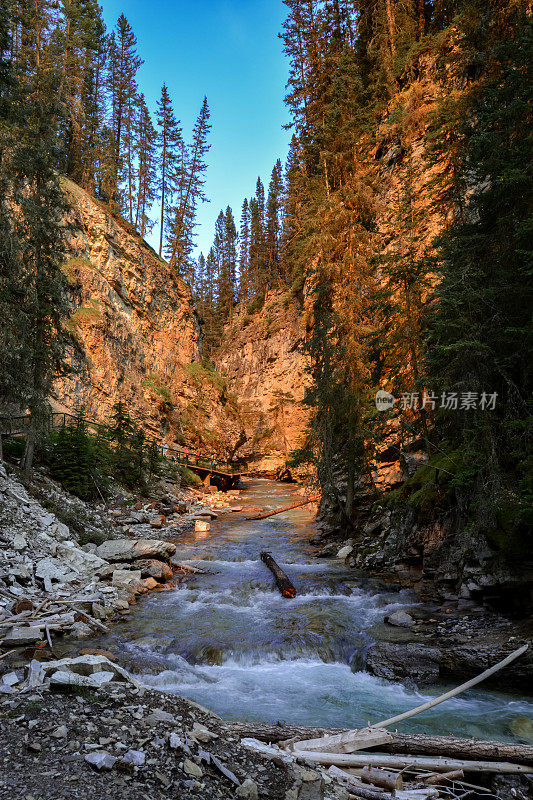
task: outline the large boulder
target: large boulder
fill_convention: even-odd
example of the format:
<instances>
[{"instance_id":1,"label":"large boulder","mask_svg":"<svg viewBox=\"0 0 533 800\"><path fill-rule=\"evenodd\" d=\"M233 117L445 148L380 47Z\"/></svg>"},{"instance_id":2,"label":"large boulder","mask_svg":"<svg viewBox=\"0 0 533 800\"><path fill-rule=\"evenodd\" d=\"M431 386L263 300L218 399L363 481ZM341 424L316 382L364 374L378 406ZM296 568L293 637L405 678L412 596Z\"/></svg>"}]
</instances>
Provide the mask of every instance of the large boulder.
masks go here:
<instances>
[{"instance_id":1,"label":"large boulder","mask_svg":"<svg viewBox=\"0 0 533 800\"><path fill-rule=\"evenodd\" d=\"M438 682L440 677L440 664L442 653L440 649L416 643L404 643L378 642L369 648L366 659L366 669L372 674L378 677L393 681L399 680L409 682L418 686L430 685Z\"/></svg>"},{"instance_id":2,"label":"large boulder","mask_svg":"<svg viewBox=\"0 0 533 800\"><path fill-rule=\"evenodd\" d=\"M105 682L112 680L132 683L138 688L142 685L137 681L124 669L104 656L100 655L85 655L72 658L67 658L56 661L40 664L46 677L51 677L57 673L69 673L73 675L88 677L98 675L98 673L105 673ZM66 680L62 675L58 682L67 683L73 683L75 679ZM93 679L93 684L98 685L101 683L101 679L97 677ZM107 677L110 672L113 678Z\"/></svg>"},{"instance_id":3,"label":"large boulder","mask_svg":"<svg viewBox=\"0 0 533 800\"><path fill-rule=\"evenodd\" d=\"M116 539L106 541L97 548L97 555L102 559L113 562L126 561L134 561L140 559L154 559L167 560L176 552L176 546L172 543L159 540L146 540Z\"/></svg>"},{"instance_id":4,"label":"large boulder","mask_svg":"<svg viewBox=\"0 0 533 800\"><path fill-rule=\"evenodd\" d=\"M392 612L392 613L385 617L385 622L390 625L398 627L409 628L415 625L415 621L411 615L403 610L399 609Z\"/></svg>"}]
</instances>

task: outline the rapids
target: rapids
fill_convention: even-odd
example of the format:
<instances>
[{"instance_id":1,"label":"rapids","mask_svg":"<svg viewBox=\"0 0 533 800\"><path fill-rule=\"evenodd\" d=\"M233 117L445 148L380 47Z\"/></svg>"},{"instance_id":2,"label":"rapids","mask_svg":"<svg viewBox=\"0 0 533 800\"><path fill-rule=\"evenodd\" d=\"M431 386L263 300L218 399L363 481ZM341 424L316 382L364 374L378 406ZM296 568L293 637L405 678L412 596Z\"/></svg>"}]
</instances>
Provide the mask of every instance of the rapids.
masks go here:
<instances>
[{"instance_id":1,"label":"rapids","mask_svg":"<svg viewBox=\"0 0 533 800\"><path fill-rule=\"evenodd\" d=\"M315 532L311 512L303 507L255 523L231 514L212 523L209 534L189 533L178 540L177 560L204 568L209 574L194 576L170 591L154 593L140 601L130 620L99 641L100 646L110 647L146 685L192 698L228 719L277 721L340 727L356 727L385 718L420 704L445 687L435 687L429 694L371 676L363 670L365 653L374 640L373 627L389 612L415 602L407 591L396 591L358 577L339 560L316 560L307 541ZM469 692L398 726L400 730L508 739L508 722L520 715L533 716L533 703L498 692L480 689ZM261 480L249 481L242 500L269 509L288 504L291 487ZM258 557L262 550L268 550L292 579L298 594L294 601L282 598L275 586L272 575Z\"/></svg>"}]
</instances>

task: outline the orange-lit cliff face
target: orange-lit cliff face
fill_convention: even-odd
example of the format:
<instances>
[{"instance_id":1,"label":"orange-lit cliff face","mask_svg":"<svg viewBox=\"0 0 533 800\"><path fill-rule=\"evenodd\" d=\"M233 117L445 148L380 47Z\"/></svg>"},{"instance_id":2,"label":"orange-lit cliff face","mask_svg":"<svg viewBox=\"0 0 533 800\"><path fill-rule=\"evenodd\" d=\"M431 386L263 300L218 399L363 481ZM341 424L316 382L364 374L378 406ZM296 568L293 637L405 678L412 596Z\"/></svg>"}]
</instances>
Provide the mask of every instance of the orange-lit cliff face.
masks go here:
<instances>
[{"instance_id":1,"label":"orange-lit cliff face","mask_svg":"<svg viewBox=\"0 0 533 800\"><path fill-rule=\"evenodd\" d=\"M306 372L308 361L301 349L305 336L304 317L287 292L277 291L268 294L262 309L250 316L244 307L239 307L232 321L226 328L223 342L216 359L218 369L227 379L239 402L243 421L248 440L242 451L255 456L254 460L258 468L269 471L284 463L292 451L302 447L305 441L310 410L301 403L311 376Z\"/></svg>"},{"instance_id":2,"label":"orange-lit cliff face","mask_svg":"<svg viewBox=\"0 0 533 800\"><path fill-rule=\"evenodd\" d=\"M68 250L64 268L71 287L74 308L67 326L72 337L71 362L78 370L72 377L56 382L53 404L59 410L73 411L81 403L90 419L106 420L115 402L124 401L133 416L142 422L148 435L172 444L181 441L225 454L231 453L238 441L247 441L237 454L254 454L260 467L271 471L284 463L289 451L301 445L307 415L299 405L306 380L304 358L297 349L303 334L295 306L285 308L281 296L270 297L262 311L250 320L244 311L237 314L213 371L202 366L201 335L190 288L124 222L111 215L108 209L70 181L63 181L70 207L67 222Z\"/></svg>"}]
</instances>

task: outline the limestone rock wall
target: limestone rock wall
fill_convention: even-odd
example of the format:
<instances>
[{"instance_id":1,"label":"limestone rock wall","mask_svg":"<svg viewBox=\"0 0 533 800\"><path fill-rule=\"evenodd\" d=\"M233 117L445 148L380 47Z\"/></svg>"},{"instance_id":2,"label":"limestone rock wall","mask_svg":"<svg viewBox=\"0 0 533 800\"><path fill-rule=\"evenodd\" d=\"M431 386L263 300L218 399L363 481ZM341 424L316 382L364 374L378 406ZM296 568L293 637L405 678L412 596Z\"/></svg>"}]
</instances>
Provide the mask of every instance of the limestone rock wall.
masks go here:
<instances>
[{"instance_id":1,"label":"limestone rock wall","mask_svg":"<svg viewBox=\"0 0 533 800\"><path fill-rule=\"evenodd\" d=\"M268 472L284 464L290 452L304 445L309 412L301 402L310 379L306 371L307 359L300 349L306 334L303 315L287 293L279 291L268 294L262 309L250 315L244 306L237 309L234 319L226 328L222 348L215 359L219 372L226 377L232 393L236 395L247 440L237 453L248 456L258 470Z\"/></svg>"},{"instance_id":2,"label":"limestone rock wall","mask_svg":"<svg viewBox=\"0 0 533 800\"><path fill-rule=\"evenodd\" d=\"M171 446L182 437L190 441L221 447L219 436L226 440L237 439L241 428L234 408L226 408L223 399L224 387L209 375L201 372L201 338L190 287L174 275L166 263L122 220L113 216L108 209L70 181L63 180L70 208L66 224L68 248L64 269L71 287L72 313L67 325L71 338L70 360L78 372L56 384L53 402L58 410L73 411L78 404L84 404L88 418L99 420L107 418L114 403L121 399L126 403L131 414L141 421L147 432L161 442L164 437Z\"/></svg>"}]
</instances>

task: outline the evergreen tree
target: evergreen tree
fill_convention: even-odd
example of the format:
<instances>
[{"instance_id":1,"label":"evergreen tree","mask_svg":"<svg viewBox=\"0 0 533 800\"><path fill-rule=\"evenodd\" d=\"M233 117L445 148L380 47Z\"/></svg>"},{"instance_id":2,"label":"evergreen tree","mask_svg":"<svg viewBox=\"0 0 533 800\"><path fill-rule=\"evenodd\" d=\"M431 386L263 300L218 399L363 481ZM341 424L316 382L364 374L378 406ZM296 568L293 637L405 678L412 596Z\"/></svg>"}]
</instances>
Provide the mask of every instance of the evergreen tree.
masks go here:
<instances>
[{"instance_id":1,"label":"evergreen tree","mask_svg":"<svg viewBox=\"0 0 533 800\"><path fill-rule=\"evenodd\" d=\"M10 189L10 201L20 212L14 216L12 231L20 265L20 287L24 287L24 294L20 296L26 322L25 329L20 333L27 338L29 349L27 369L28 384L20 390L20 402L26 402L31 414L31 426L27 435L24 462L26 472L31 471L36 443L48 420L48 400L55 375L64 368L65 340L61 323L68 310L65 280L60 268L64 250L62 222L65 207L55 166L59 159L55 124L58 115L57 96L60 76L48 61L44 49L51 19L45 7L39 3L21 3L18 18L20 38L15 67L20 86L17 101L24 109L24 120L17 124L8 166ZM25 343L23 349L27 353L28 347Z\"/></svg>"},{"instance_id":2,"label":"evergreen tree","mask_svg":"<svg viewBox=\"0 0 533 800\"><path fill-rule=\"evenodd\" d=\"M9 29L9 20L6 7L0 6L0 127L0 413L8 413L13 408L17 409L28 400L24 389L30 385L31 348L29 311L24 302L26 293L23 268L20 257L21 251L14 220L13 207L15 201L14 190L14 181L16 177L13 173L11 157L19 141L17 125L22 123L19 114L20 88L14 74L11 58L11 39ZM2 443L0 434L0 461L2 457Z\"/></svg>"},{"instance_id":3,"label":"evergreen tree","mask_svg":"<svg viewBox=\"0 0 533 800\"><path fill-rule=\"evenodd\" d=\"M245 198L242 205L240 226L239 239L239 287L238 296L240 301L247 299L249 295L249 287L250 267L249 263L250 241L250 212L247 198Z\"/></svg>"},{"instance_id":4,"label":"evergreen tree","mask_svg":"<svg viewBox=\"0 0 533 800\"><path fill-rule=\"evenodd\" d=\"M462 469L457 481L461 506L473 516L479 529L488 534L499 529L504 535L515 536L517 552L523 552L532 540L519 538L532 528L530 511L533 489L530 479L531 393L531 294L533 186L531 116L533 76L533 25L529 15L512 9L504 20L494 11L493 26L478 26L471 34L478 47L480 29L491 37L485 47L486 78L470 92L472 107L467 117L459 107L463 137L460 149L460 167L457 174L458 192L465 197L464 186L470 189L451 227L440 238L437 263L440 280L435 291L429 331L429 371L432 385L439 391L477 393L477 409L442 412L437 429L461 451Z\"/></svg>"},{"instance_id":5,"label":"evergreen tree","mask_svg":"<svg viewBox=\"0 0 533 800\"><path fill-rule=\"evenodd\" d=\"M218 266L218 297L217 310L223 325L229 318L230 320L236 297L236 272L237 250L237 233L232 211L228 205L226 212L221 211L217 220L214 244L213 248L216 254Z\"/></svg>"},{"instance_id":6,"label":"evergreen tree","mask_svg":"<svg viewBox=\"0 0 533 800\"><path fill-rule=\"evenodd\" d=\"M177 188L176 183L180 186L183 182L180 178L183 142L181 129L179 123L175 118L169 93L166 84L163 84L157 107L158 141L159 153L158 161L159 177L158 186L160 202L160 226L159 253L161 257L165 235L165 223L168 213L168 206L174 192Z\"/></svg>"},{"instance_id":7,"label":"evergreen tree","mask_svg":"<svg viewBox=\"0 0 533 800\"><path fill-rule=\"evenodd\" d=\"M281 213L283 190L282 168L281 161L278 159L272 171L266 207L266 253L268 268L268 281L270 286L279 283L282 277L281 270L280 245Z\"/></svg>"},{"instance_id":8,"label":"evergreen tree","mask_svg":"<svg viewBox=\"0 0 533 800\"><path fill-rule=\"evenodd\" d=\"M125 16L121 13L110 39L109 52L108 87L111 95L112 113L112 127L115 150L115 181L116 187L113 200L117 202L118 194L119 178L122 167L122 157L125 149L128 156L130 153L135 101L138 90L136 79L137 72L143 61L136 52L137 40ZM132 170L132 164L131 160L127 164ZM128 178L132 177L128 172Z\"/></svg>"},{"instance_id":9,"label":"evergreen tree","mask_svg":"<svg viewBox=\"0 0 533 800\"><path fill-rule=\"evenodd\" d=\"M84 119L81 134L81 186L95 195L100 182L98 174L98 166L103 138L101 133L105 116L105 71L107 59L108 45L105 26L101 19L95 18L89 61L84 81L83 94Z\"/></svg>"},{"instance_id":10,"label":"evergreen tree","mask_svg":"<svg viewBox=\"0 0 533 800\"><path fill-rule=\"evenodd\" d=\"M192 141L186 153L182 148L182 158L178 182L177 199L169 210L170 223L167 240L167 248L170 266L176 269L178 274L182 274L190 263L191 253L194 246L194 235L196 211L199 202L208 202L204 192L205 174L207 167L206 157L209 150L208 137L211 126L209 122L210 114L206 97L204 97L201 109L194 127Z\"/></svg>"},{"instance_id":11,"label":"evergreen tree","mask_svg":"<svg viewBox=\"0 0 533 800\"><path fill-rule=\"evenodd\" d=\"M135 155L138 167L137 169L138 177L136 204L134 224L143 239L151 230L154 224L147 215L156 197L156 180L157 154L156 150L157 140L156 133L143 95L141 94L139 100L138 114L136 122L135 137Z\"/></svg>"},{"instance_id":12,"label":"evergreen tree","mask_svg":"<svg viewBox=\"0 0 533 800\"><path fill-rule=\"evenodd\" d=\"M265 207L264 188L261 180L258 176L256 187L256 194L250 201L250 240L249 257L250 291L253 296L264 294L267 283L267 265L265 219Z\"/></svg>"}]
</instances>

